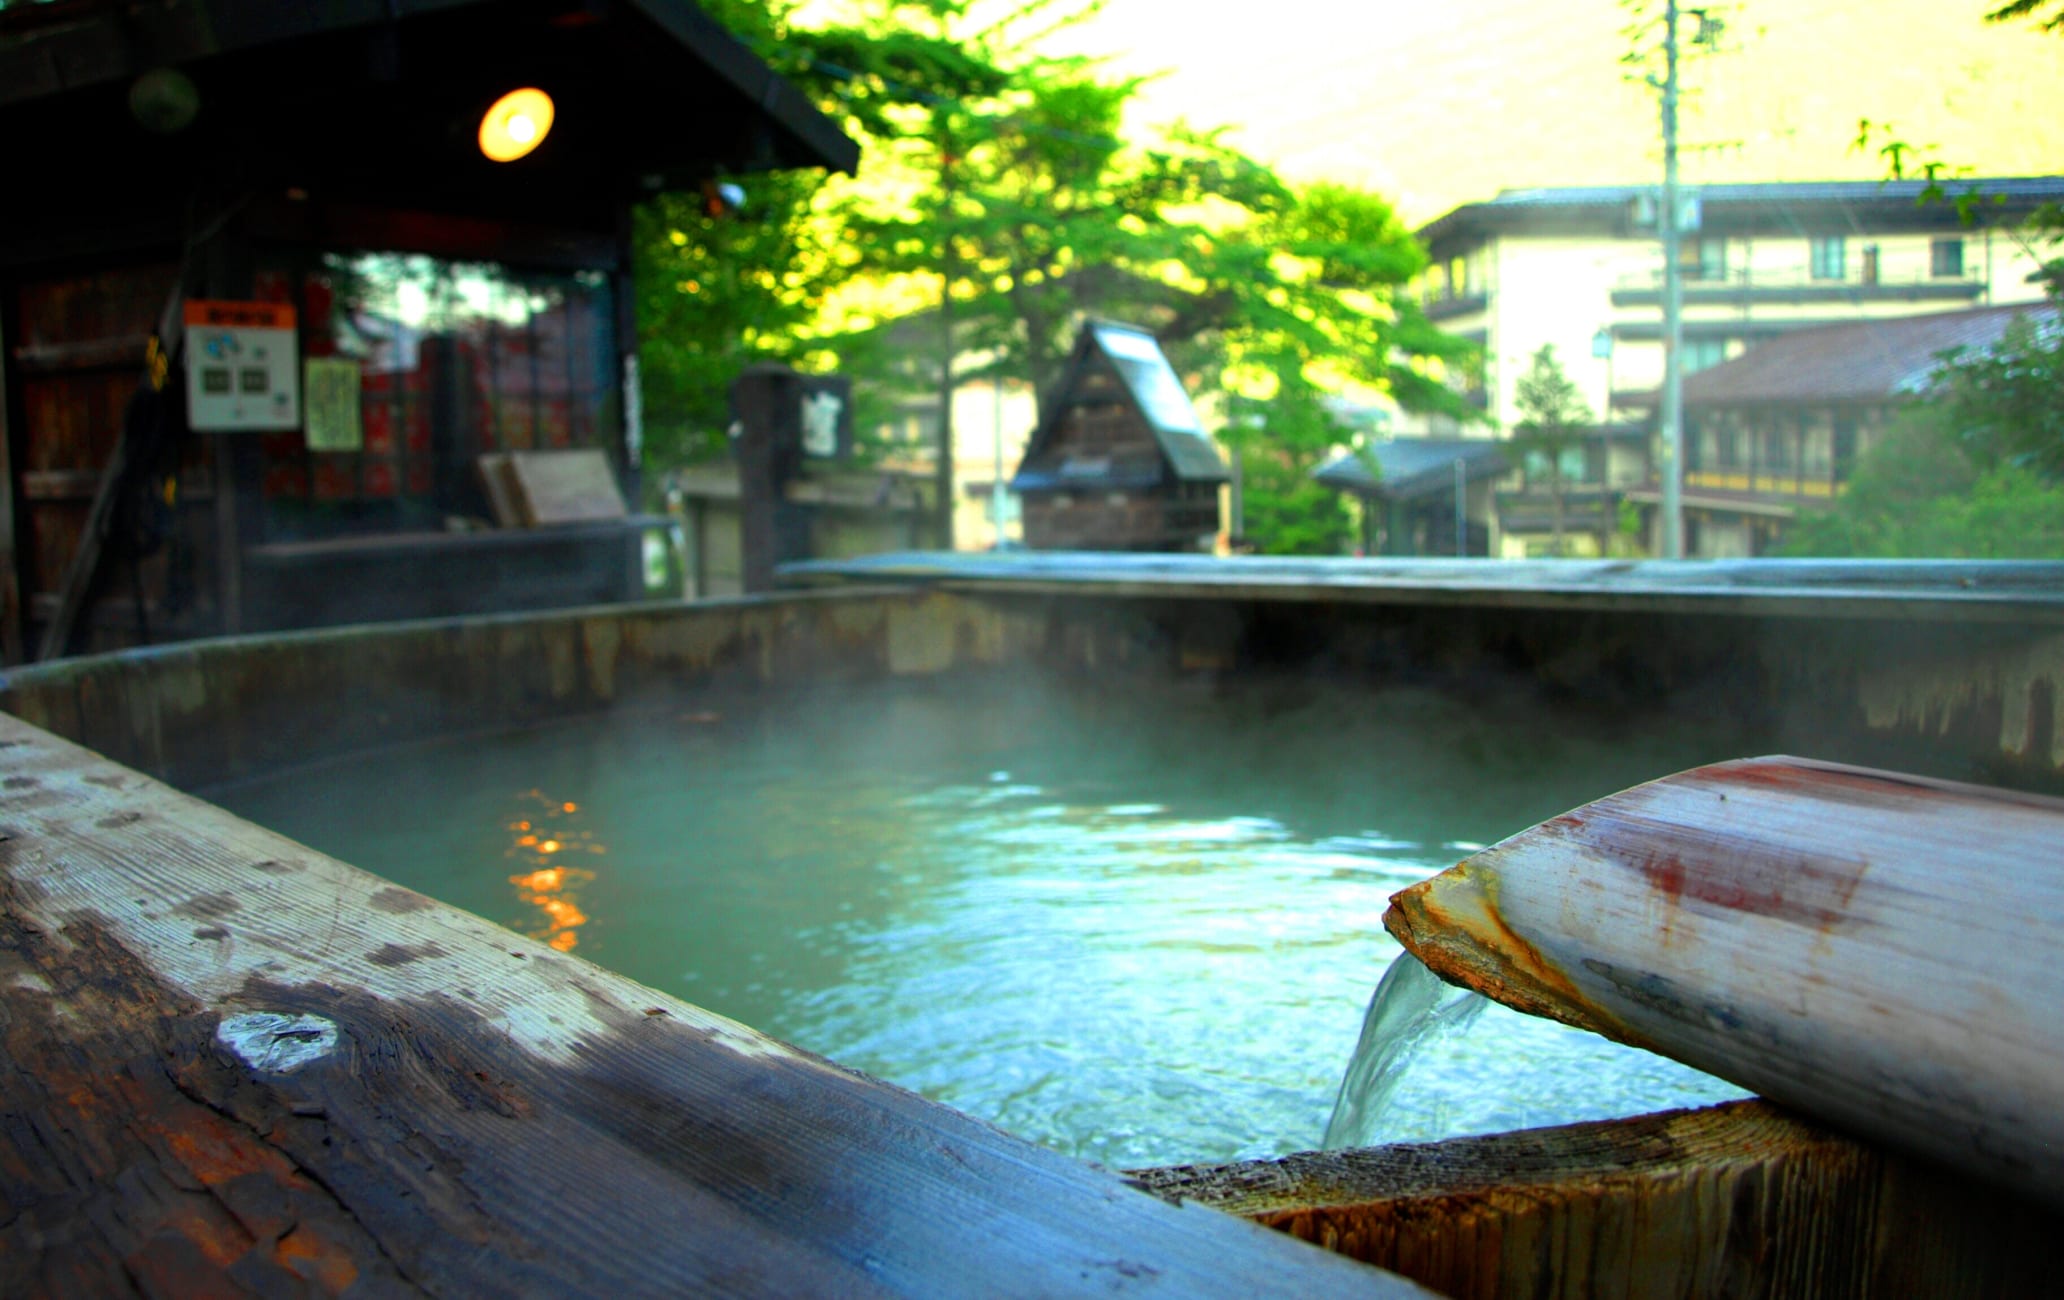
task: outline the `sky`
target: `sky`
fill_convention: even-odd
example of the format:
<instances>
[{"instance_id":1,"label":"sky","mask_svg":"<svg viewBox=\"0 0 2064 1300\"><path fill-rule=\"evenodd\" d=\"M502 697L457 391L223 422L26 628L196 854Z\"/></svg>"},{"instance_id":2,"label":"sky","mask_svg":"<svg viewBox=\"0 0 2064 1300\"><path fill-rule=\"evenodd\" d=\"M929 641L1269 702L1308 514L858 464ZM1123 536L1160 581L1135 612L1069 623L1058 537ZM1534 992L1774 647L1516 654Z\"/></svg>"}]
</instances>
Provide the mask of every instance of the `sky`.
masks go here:
<instances>
[{"instance_id":1,"label":"sky","mask_svg":"<svg viewBox=\"0 0 2064 1300\"><path fill-rule=\"evenodd\" d=\"M1414 225L1505 188L1638 182L1660 177L1661 151L1655 95L1622 77L1627 14L1615 0L1279 0L1233 7L1202 0L1110 0L1104 12L1047 43L1051 51L1103 55L1115 73L1159 75L1140 94L1136 119L1234 127L1231 141L1295 180L1348 180L1386 193ZM2064 174L2064 37L1982 22L1987 0L1748 0L1716 11L1727 21L1719 52L1686 62L1683 172L1690 181L1880 179L1885 163L1851 148L1861 118L1895 125L1898 136L1987 175Z\"/></svg>"}]
</instances>

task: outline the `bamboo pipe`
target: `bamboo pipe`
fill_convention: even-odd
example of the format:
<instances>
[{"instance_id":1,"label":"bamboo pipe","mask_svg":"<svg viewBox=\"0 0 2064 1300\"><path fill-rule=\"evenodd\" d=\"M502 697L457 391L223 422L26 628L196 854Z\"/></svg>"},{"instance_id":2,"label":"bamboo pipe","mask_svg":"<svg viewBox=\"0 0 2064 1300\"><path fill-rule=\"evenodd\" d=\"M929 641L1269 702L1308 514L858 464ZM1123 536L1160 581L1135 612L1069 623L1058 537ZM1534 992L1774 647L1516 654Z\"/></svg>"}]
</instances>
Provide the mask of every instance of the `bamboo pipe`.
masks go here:
<instances>
[{"instance_id":1,"label":"bamboo pipe","mask_svg":"<svg viewBox=\"0 0 2064 1300\"><path fill-rule=\"evenodd\" d=\"M1658 1052L1848 1129L2064 1204L2064 800L1787 757L1766 757L1707 766L1627 790L1526 830L1393 897L1384 926L1440 976L1511 1006Z\"/></svg>"}]
</instances>

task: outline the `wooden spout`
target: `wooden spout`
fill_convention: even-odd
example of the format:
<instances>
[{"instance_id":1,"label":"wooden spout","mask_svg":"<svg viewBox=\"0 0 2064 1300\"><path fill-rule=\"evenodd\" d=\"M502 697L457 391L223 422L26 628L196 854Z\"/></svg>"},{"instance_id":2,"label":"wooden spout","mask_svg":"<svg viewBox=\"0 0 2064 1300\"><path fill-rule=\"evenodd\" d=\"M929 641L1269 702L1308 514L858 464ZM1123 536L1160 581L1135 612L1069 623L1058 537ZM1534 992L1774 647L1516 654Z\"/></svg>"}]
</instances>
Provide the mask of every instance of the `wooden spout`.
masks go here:
<instances>
[{"instance_id":1,"label":"wooden spout","mask_svg":"<svg viewBox=\"0 0 2064 1300\"><path fill-rule=\"evenodd\" d=\"M1537 826L1393 897L1385 927L1439 975L1509 1005L1662 1053L1839 1125L2064 1204L2064 965L2053 958L2064 923L2064 801L1794 758L1770 757L1708 766L1628 790Z\"/></svg>"}]
</instances>

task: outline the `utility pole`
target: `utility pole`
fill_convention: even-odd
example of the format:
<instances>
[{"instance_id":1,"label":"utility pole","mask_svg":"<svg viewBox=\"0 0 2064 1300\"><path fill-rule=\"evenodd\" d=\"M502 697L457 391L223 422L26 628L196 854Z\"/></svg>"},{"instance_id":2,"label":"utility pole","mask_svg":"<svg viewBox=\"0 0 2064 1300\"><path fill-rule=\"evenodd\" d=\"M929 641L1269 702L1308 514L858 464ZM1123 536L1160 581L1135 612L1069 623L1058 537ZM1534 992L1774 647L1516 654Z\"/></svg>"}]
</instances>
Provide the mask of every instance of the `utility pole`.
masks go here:
<instances>
[{"instance_id":1,"label":"utility pole","mask_svg":"<svg viewBox=\"0 0 2064 1300\"><path fill-rule=\"evenodd\" d=\"M948 106L936 107L940 163L941 214L940 227L941 251L940 336L939 429L934 481L937 546L949 552L954 549L954 509L955 505L954 442L955 343L953 290L958 271L953 225L954 209L954 147Z\"/></svg>"},{"instance_id":2,"label":"utility pole","mask_svg":"<svg viewBox=\"0 0 2064 1300\"><path fill-rule=\"evenodd\" d=\"M1682 276L1680 262L1678 151L1679 48L1677 31L1679 8L1676 0L1665 0L1665 73L1661 83L1661 123L1664 151L1664 179L1659 218L1664 264L1664 375L1661 411L1661 466L1662 549L1665 559L1684 558L1682 486L1683 472L1682 375Z\"/></svg>"},{"instance_id":3,"label":"utility pole","mask_svg":"<svg viewBox=\"0 0 2064 1300\"><path fill-rule=\"evenodd\" d=\"M1004 420L1003 377L999 358L997 372L992 376L993 399L993 446L994 464L991 489L991 510L995 539L995 550L1000 551L1007 549L1008 541L1005 528L1005 514L1007 495L1004 480L1004 447L1003 426Z\"/></svg>"}]
</instances>

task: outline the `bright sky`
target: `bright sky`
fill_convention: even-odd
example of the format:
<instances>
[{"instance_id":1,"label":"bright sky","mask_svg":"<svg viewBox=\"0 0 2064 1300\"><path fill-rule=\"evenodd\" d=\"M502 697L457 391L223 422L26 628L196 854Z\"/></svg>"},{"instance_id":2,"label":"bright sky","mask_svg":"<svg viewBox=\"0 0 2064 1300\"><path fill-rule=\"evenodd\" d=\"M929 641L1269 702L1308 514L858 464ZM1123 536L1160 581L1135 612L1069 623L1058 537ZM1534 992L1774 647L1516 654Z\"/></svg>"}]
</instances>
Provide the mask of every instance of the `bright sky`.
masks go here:
<instances>
[{"instance_id":1,"label":"bright sky","mask_svg":"<svg viewBox=\"0 0 2064 1300\"><path fill-rule=\"evenodd\" d=\"M1625 14L1616 0L1278 0L1234 7L1205 0L1109 0L1107 11L1056 41L1056 49L1108 55L1114 72L1166 74L1143 91L1140 120L1238 126L1233 142L1295 179L1336 178L1368 185L1391 196L1414 225L1507 187L1639 182L1661 173L1658 121L1653 92L1622 79ZM1981 21L1987 0L1750 0L1726 9L1726 52L1687 62L1682 138L1692 149L1683 160L1688 180L1878 179L1884 164L1850 150L1860 118L1892 122L1902 137L1991 175L2064 174L2064 38Z\"/></svg>"}]
</instances>

